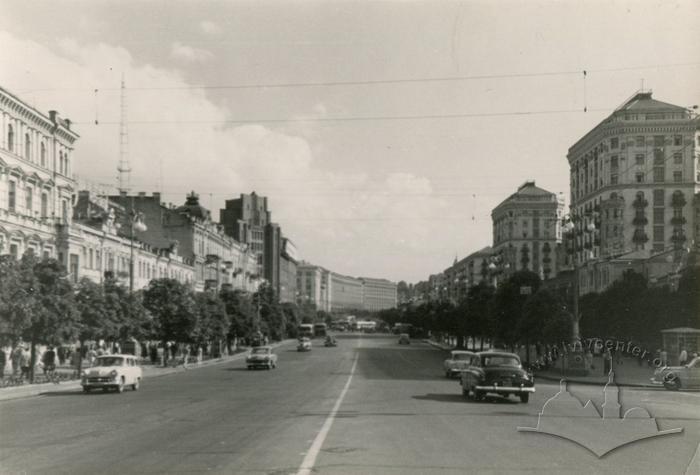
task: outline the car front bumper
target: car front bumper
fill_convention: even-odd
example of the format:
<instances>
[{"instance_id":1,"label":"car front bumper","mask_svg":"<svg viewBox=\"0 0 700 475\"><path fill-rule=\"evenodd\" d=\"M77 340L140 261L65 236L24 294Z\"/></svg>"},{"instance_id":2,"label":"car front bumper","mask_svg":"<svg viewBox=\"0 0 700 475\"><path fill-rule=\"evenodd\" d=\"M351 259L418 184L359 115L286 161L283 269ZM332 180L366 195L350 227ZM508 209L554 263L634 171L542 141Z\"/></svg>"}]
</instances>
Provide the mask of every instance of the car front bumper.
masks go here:
<instances>
[{"instance_id":1,"label":"car front bumper","mask_svg":"<svg viewBox=\"0 0 700 475\"><path fill-rule=\"evenodd\" d=\"M118 379L106 378L90 378L92 379L82 380L81 382L81 386L88 389L99 388L115 388L119 387L120 383Z\"/></svg>"},{"instance_id":2,"label":"car front bumper","mask_svg":"<svg viewBox=\"0 0 700 475\"><path fill-rule=\"evenodd\" d=\"M475 387L476 390L494 393L516 394L521 393L535 393L535 387L519 386L508 386L486 385L479 385Z\"/></svg>"}]
</instances>

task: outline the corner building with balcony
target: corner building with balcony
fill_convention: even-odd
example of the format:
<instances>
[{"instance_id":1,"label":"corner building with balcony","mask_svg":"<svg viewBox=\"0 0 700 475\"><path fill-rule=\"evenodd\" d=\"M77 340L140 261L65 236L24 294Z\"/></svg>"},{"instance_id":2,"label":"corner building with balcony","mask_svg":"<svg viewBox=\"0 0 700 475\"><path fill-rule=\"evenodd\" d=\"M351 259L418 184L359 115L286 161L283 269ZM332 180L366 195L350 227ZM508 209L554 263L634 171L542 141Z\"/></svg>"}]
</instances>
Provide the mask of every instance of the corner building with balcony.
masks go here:
<instances>
[{"instance_id":1,"label":"corner building with balcony","mask_svg":"<svg viewBox=\"0 0 700 475\"><path fill-rule=\"evenodd\" d=\"M555 277L560 268L556 258L558 245L561 241L561 221L564 205L563 200L553 193L536 186L535 181L528 181L519 187L517 191L502 202L492 211L493 231L493 253L489 269L489 275L496 283L501 275L506 277L520 270L527 270L537 273L543 280Z\"/></svg>"},{"instance_id":2,"label":"corner building with balcony","mask_svg":"<svg viewBox=\"0 0 700 475\"><path fill-rule=\"evenodd\" d=\"M579 288L581 294L603 291L629 268L642 273L651 281L667 279L687 259L687 247L694 247L695 225L698 217L693 211L693 204L700 185L700 139L698 118L685 108L655 100L650 91L638 91L609 116L570 147L567 157L570 168L571 212L574 227L568 254L579 270Z\"/></svg>"}]
</instances>

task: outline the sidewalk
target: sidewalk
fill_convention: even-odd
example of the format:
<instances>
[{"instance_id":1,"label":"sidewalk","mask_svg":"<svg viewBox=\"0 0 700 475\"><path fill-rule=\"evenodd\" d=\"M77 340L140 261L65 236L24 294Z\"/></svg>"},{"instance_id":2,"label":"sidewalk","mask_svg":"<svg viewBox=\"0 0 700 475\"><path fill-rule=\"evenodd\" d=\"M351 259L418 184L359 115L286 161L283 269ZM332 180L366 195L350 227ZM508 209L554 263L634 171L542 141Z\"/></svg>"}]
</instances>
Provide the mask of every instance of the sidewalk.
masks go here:
<instances>
[{"instance_id":1,"label":"sidewalk","mask_svg":"<svg viewBox=\"0 0 700 475\"><path fill-rule=\"evenodd\" d=\"M81 389L80 380L73 380L56 384L52 383L32 384L0 388L0 401L16 399L36 396L48 393L61 392L69 392ZM164 376L170 374L194 370L205 367L244 359L248 352L248 348L237 353L225 357L206 360L201 363L189 363L186 368L181 365L174 367L167 367L146 365L142 366L144 382L149 379ZM296 340L289 339L278 343L268 345L274 348Z\"/></svg>"},{"instance_id":2,"label":"sidewalk","mask_svg":"<svg viewBox=\"0 0 700 475\"><path fill-rule=\"evenodd\" d=\"M645 364L640 366L635 358L623 358L621 364L617 364L613 366L614 376L615 383L619 386L634 387L659 388L659 386L653 385L650 382L654 372L654 367L649 367ZM540 380L557 381L564 379L572 383L604 386L608 381L608 375L603 373L603 361L601 356L592 358L595 369L591 370L587 376L567 376L560 367L534 371L535 377ZM454 350L453 346L425 339L423 341L436 348L447 351Z\"/></svg>"}]
</instances>

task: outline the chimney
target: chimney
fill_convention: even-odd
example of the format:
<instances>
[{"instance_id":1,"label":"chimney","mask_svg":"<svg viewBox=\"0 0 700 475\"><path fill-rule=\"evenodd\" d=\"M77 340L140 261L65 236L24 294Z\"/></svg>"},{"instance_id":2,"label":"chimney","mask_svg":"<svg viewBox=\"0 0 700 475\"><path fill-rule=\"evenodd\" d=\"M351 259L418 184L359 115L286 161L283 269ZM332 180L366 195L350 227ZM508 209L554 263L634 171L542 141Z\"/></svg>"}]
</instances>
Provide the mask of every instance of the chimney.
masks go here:
<instances>
[{"instance_id":1,"label":"chimney","mask_svg":"<svg viewBox=\"0 0 700 475\"><path fill-rule=\"evenodd\" d=\"M66 118L65 120L64 118L65 127L70 130L71 123L72 123L70 119Z\"/></svg>"},{"instance_id":2,"label":"chimney","mask_svg":"<svg viewBox=\"0 0 700 475\"><path fill-rule=\"evenodd\" d=\"M161 192L153 192L153 196L154 200L158 203L160 203Z\"/></svg>"},{"instance_id":3,"label":"chimney","mask_svg":"<svg viewBox=\"0 0 700 475\"><path fill-rule=\"evenodd\" d=\"M54 110L50 110L49 112L49 116L52 123L57 124L58 118L59 120L59 116L58 112Z\"/></svg>"},{"instance_id":4,"label":"chimney","mask_svg":"<svg viewBox=\"0 0 700 475\"><path fill-rule=\"evenodd\" d=\"M146 196L146 192L138 192L138 197L141 198L145 197Z\"/></svg>"},{"instance_id":5,"label":"chimney","mask_svg":"<svg viewBox=\"0 0 700 475\"><path fill-rule=\"evenodd\" d=\"M119 195L124 198L125 197L127 197L127 191L123 190L120 190Z\"/></svg>"}]
</instances>

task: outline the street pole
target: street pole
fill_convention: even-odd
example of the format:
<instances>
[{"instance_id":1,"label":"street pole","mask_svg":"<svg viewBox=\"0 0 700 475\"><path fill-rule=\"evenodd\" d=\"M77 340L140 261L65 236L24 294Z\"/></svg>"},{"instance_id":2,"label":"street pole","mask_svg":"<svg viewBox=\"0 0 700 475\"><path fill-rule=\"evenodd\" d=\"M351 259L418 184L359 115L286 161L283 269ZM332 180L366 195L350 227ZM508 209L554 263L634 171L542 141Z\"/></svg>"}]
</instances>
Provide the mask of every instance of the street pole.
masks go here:
<instances>
[{"instance_id":1,"label":"street pole","mask_svg":"<svg viewBox=\"0 0 700 475\"><path fill-rule=\"evenodd\" d=\"M130 294L133 294L134 282L134 216L132 215L130 222L130 259L129 282L129 286ZM133 209L132 212L133 215Z\"/></svg>"}]
</instances>

